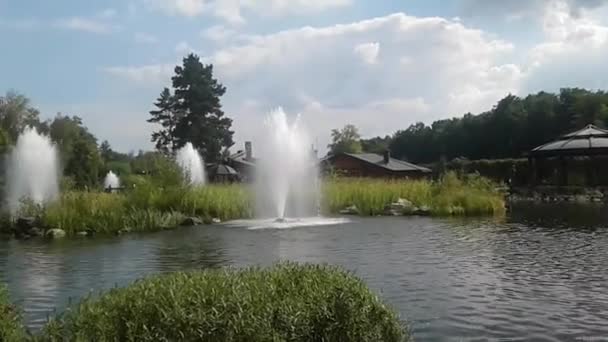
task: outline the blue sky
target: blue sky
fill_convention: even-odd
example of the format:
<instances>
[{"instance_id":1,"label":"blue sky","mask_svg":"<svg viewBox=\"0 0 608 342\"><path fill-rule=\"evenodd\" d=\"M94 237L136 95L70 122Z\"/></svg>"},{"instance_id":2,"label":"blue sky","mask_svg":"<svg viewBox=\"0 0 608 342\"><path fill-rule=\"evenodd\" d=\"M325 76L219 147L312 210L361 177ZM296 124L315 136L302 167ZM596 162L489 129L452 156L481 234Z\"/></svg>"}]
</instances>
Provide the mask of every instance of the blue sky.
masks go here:
<instances>
[{"instance_id":1,"label":"blue sky","mask_svg":"<svg viewBox=\"0 0 608 342\"><path fill-rule=\"evenodd\" d=\"M330 129L352 122L367 136L389 134L417 121L431 122L436 119L485 110L509 92L523 95L543 89L553 91L566 86L608 88L604 57L608 51L608 2L601 0L375 0L150 0L78 1L0 0L0 37L3 47L0 53L0 91L14 89L27 95L47 118L58 112L80 116L100 139L108 139L115 148L124 151L152 148L148 135L155 128L144 122L156 97L167 84L173 68L188 51L198 53L206 63L214 63L217 77L229 88L223 102L227 115L233 117L237 143L256 139L263 116L274 107L283 106L291 115L299 113L320 146L326 145Z\"/></svg>"}]
</instances>

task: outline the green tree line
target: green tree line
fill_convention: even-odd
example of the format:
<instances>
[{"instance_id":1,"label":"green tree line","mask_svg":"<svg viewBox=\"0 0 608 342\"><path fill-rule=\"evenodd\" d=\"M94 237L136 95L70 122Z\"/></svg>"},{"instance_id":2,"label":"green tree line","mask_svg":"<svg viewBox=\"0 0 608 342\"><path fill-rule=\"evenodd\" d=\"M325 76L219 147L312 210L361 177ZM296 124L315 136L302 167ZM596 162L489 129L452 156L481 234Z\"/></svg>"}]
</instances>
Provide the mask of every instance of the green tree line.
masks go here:
<instances>
[{"instance_id":1,"label":"green tree line","mask_svg":"<svg viewBox=\"0 0 608 342\"><path fill-rule=\"evenodd\" d=\"M348 135L341 135L339 130L334 130L332 143L329 147L332 152L334 146L342 148L352 146L365 152L373 152L377 153L389 147L393 156L416 163L432 163L443 159L450 160L455 158L486 159L517 158L533 148L557 138L561 135L591 124L608 128L608 93L604 91L594 91L577 88L566 88L557 93L540 92L523 97L509 95L502 99L490 110L476 115L468 113L462 117L435 121L429 125L420 122L410 125L407 129L397 131L391 136L362 139L356 144L351 141L343 141L359 135L353 133L353 127L348 128Z\"/></svg>"}]
</instances>

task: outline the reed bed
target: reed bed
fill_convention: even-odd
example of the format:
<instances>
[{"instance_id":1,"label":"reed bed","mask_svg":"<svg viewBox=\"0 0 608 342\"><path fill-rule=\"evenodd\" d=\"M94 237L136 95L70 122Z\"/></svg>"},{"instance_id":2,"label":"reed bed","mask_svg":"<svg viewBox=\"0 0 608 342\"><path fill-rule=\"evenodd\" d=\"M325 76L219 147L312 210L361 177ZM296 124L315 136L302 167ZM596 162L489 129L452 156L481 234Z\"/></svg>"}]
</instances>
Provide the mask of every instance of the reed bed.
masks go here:
<instances>
[{"instance_id":1,"label":"reed bed","mask_svg":"<svg viewBox=\"0 0 608 342\"><path fill-rule=\"evenodd\" d=\"M43 208L30 205L23 205L20 215L39 217L47 228L59 228L71 236L83 231L103 234L130 231L139 232L166 229L178 226L188 216L200 217L207 222L215 218L227 220L253 217L255 205L251 186L239 184L216 184L193 188L181 185L161 186L141 176L123 193L113 193L73 191L62 193L59 200ZM497 190L497 184L476 175L457 177L455 173L447 173L438 181L335 178L324 181L322 189L322 211L326 214L337 214L346 207L356 206L361 216L374 216L384 214L386 206L400 199L407 199L416 206L435 216L468 215L494 215L503 214L505 210L504 194Z\"/></svg>"},{"instance_id":2,"label":"reed bed","mask_svg":"<svg viewBox=\"0 0 608 342\"><path fill-rule=\"evenodd\" d=\"M388 307L357 277L337 267L321 265L282 263L269 268L221 269L166 274L138 281L127 287L114 289L99 296L86 298L49 322L39 337L41 341L368 341L404 342L409 340L408 330L393 310Z\"/></svg>"},{"instance_id":3,"label":"reed bed","mask_svg":"<svg viewBox=\"0 0 608 342\"><path fill-rule=\"evenodd\" d=\"M27 335L24 327L21 321L21 317L17 309L10 302L8 296L8 292L5 286L0 283L0 341L11 342L20 342L27 339Z\"/></svg>"}]
</instances>

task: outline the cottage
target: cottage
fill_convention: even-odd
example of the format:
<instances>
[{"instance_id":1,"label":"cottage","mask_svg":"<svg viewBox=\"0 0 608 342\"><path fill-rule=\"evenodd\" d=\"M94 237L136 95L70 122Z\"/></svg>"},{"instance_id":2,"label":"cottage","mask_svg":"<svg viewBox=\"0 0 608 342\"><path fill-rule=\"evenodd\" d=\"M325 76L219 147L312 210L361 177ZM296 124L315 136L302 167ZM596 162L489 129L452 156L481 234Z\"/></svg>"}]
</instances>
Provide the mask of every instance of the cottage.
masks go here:
<instances>
[{"instance_id":1,"label":"cottage","mask_svg":"<svg viewBox=\"0 0 608 342\"><path fill-rule=\"evenodd\" d=\"M321 160L321 168L324 173L335 172L343 176L356 177L395 178L409 178L416 179L430 177L432 172L430 169L391 157L390 151L386 150L383 154L367 153L340 153L335 155L331 155Z\"/></svg>"}]
</instances>

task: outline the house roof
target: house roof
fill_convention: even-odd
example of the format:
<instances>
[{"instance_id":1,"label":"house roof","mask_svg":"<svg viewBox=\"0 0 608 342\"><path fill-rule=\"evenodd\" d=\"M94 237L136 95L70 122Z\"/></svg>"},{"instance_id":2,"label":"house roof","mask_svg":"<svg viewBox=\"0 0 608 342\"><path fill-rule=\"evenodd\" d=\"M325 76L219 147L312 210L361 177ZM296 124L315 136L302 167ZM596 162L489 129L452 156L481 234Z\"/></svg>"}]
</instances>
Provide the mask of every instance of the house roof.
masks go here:
<instances>
[{"instance_id":1,"label":"house roof","mask_svg":"<svg viewBox=\"0 0 608 342\"><path fill-rule=\"evenodd\" d=\"M250 159L249 161L246 157L246 152L241 150L240 150L235 153L229 156L229 159L235 162L236 162L251 166L255 166L255 158Z\"/></svg>"},{"instance_id":2,"label":"house roof","mask_svg":"<svg viewBox=\"0 0 608 342\"><path fill-rule=\"evenodd\" d=\"M229 166L224 164L218 164L215 169L215 175L238 175L238 173L236 170Z\"/></svg>"},{"instance_id":3,"label":"house roof","mask_svg":"<svg viewBox=\"0 0 608 342\"><path fill-rule=\"evenodd\" d=\"M557 140L545 144L535 148L531 152L532 155L544 155L548 156L555 155L575 155L598 154L608 154L608 130L601 129L593 125L589 125L582 129L562 136Z\"/></svg>"},{"instance_id":4,"label":"house roof","mask_svg":"<svg viewBox=\"0 0 608 342\"><path fill-rule=\"evenodd\" d=\"M391 157L388 163L384 163L384 156L379 154L371 153L343 153L349 156L374 165L380 167L393 171L399 172L414 171L423 172L427 173L432 172L430 169L407 162Z\"/></svg>"}]
</instances>

